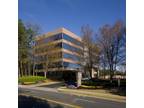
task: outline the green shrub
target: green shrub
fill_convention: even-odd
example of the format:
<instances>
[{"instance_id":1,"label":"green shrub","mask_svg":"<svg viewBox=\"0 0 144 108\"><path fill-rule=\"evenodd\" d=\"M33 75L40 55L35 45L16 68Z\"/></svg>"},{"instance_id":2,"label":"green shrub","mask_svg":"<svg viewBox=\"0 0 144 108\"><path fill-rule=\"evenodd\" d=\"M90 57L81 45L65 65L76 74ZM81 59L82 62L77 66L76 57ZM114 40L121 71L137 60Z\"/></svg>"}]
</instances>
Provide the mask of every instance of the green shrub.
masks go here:
<instances>
[{"instance_id":1,"label":"green shrub","mask_svg":"<svg viewBox=\"0 0 144 108\"><path fill-rule=\"evenodd\" d=\"M37 82L41 81L46 80L46 78L41 76L22 76L24 77L20 77L18 80L19 83L32 82L36 83Z\"/></svg>"},{"instance_id":2,"label":"green shrub","mask_svg":"<svg viewBox=\"0 0 144 108\"><path fill-rule=\"evenodd\" d=\"M118 80L116 80L116 79L111 82L113 83L110 83L110 80L94 79L92 79L88 80L82 81L82 85L91 86L102 86L107 88L112 87L118 87ZM126 88L126 80L125 79L121 79L121 82L120 87Z\"/></svg>"}]
</instances>

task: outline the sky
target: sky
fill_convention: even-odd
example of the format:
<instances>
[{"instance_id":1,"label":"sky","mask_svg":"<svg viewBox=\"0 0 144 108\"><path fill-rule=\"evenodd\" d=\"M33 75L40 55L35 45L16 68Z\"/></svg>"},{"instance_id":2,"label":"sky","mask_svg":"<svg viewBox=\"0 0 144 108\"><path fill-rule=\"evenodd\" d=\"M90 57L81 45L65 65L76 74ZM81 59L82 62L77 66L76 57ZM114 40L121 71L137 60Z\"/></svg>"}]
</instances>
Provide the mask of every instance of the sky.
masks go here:
<instances>
[{"instance_id":1,"label":"sky","mask_svg":"<svg viewBox=\"0 0 144 108\"><path fill-rule=\"evenodd\" d=\"M117 20L122 20L125 24L126 20L126 1L124 0L19 0L18 14L19 19L21 19L26 23L33 23L39 25L41 29L41 33L45 33L51 31L52 31L61 27L63 27L69 30L78 35L81 35L81 27L84 25L89 24L89 25L95 32L102 26L106 24L110 24L110 25L114 24Z\"/></svg>"}]
</instances>

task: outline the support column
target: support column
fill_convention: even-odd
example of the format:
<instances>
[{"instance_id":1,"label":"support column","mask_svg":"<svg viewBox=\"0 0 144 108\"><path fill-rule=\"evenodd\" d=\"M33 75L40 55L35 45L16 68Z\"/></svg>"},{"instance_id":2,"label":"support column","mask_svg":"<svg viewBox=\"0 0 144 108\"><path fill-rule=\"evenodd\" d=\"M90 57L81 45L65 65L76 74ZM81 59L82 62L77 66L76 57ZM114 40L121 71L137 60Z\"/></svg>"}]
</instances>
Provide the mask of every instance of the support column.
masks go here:
<instances>
[{"instance_id":1,"label":"support column","mask_svg":"<svg viewBox=\"0 0 144 108\"><path fill-rule=\"evenodd\" d=\"M47 75L47 72L44 72L44 76L46 79Z\"/></svg>"},{"instance_id":2,"label":"support column","mask_svg":"<svg viewBox=\"0 0 144 108\"><path fill-rule=\"evenodd\" d=\"M81 72L77 72L77 87L81 86L82 73Z\"/></svg>"},{"instance_id":3,"label":"support column","mask_svg":"<svg viewBox=\"0 0 144 108\"><path fill-rule=\"evenodd\" d=\"M97 71L97 78L99 78L99 68Z\"/></svg>"},{"instance_id":4,"label":"support column","mask_svg":"<svg viewBox=\"0 0 144 108\"><path fill-rule=\"evenodd\" d=\"M92 67L91 72L92 78L96 77L94 75L94 69Z\"/></svg>"},{"instance_id":5,"label":"support column","mask_svg":"<svg viewBox=\"0 0 144 108\"><path fill-rule=\"evenodd\" d=\"M118 89L120 86L120 78L118 78Z\"/></svg>"}]
</instances>

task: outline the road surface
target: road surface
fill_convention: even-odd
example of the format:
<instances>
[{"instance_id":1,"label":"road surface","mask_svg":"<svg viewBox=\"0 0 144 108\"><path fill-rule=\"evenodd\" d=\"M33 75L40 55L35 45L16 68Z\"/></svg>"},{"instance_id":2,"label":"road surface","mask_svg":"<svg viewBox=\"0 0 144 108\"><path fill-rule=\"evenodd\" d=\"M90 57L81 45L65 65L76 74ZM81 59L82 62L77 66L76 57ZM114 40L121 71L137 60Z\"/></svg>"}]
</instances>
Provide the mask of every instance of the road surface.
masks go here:
<instances>
[{"instance_id":1,"label":"road surface","mask_svg":"<svg viewBox=\"0 0 144 108\"><path fill-rule=\"evenodd\" d=\"M126 108L126 103L124 102L117 102L106 100L95 98L86 97L73 95L69 94L62 93L55 90L56 89L51 89L48 91L40 90L36 90L28 88L19 88L19 94L24 94L37 97L41 98L46 99L51 102L53 102L59 104L63 106L63 108L77 108L75 107L80 108Z\"/></svg>"}]
</instances>

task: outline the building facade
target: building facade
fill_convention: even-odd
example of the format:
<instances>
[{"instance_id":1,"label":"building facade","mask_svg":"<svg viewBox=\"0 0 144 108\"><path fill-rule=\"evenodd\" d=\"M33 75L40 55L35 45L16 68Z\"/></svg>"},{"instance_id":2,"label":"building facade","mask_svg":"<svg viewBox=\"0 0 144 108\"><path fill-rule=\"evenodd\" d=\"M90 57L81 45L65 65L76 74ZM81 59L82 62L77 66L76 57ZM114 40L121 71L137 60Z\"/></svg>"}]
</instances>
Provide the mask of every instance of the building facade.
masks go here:
<instances>
[{"instance_id":1,"label":"building facade","mask_svg":"<svg viewBox=\"0 0 144 108\"><path fill-rule=\"evenodd\" d=\"M35 60L34 58L35 69L35 73L38 74L42 74L46 76L51 76L64 77L70 74L75 74L80 69L79 56L80 56L78 52L81 50L82 50L82 42L80 37L75 34L64 28L61 28L59 29L40 36L37 36L35 40L36 42L34 48L34 54Z\"/></svg>"}]
</instances>

